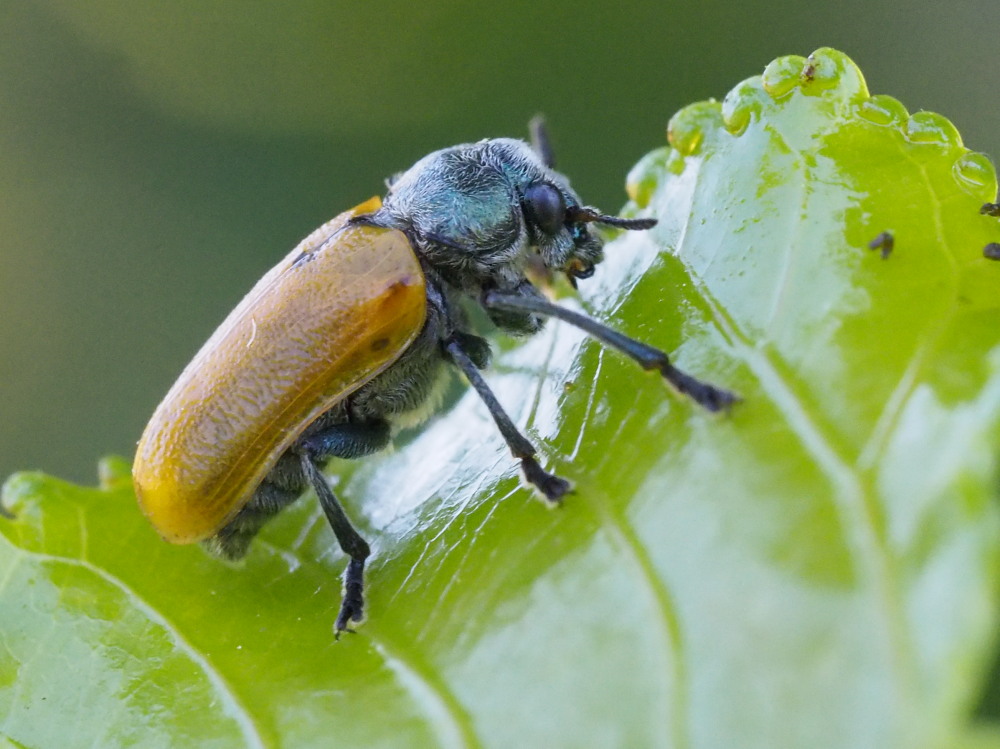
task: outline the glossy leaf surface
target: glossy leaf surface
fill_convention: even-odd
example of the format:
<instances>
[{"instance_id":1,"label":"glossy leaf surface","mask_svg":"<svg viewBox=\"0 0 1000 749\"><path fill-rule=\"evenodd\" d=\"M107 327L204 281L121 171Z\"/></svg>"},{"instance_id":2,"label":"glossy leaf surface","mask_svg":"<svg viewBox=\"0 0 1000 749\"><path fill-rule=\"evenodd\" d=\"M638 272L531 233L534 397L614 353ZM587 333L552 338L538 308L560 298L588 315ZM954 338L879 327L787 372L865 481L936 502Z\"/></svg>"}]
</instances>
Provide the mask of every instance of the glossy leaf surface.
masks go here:
<instances>
[{"instance_id":1,"label":"glossy leaf surface","mask_svg":"<svg viewBox=\"0 0 1000 749\"><path fill-rule=\"evenodd\" d=\"M630 213L659 217L656 230L620 236L584 292L582 306L626 332L665 348L685 370L737 390L745 400L728 417L714 418L668 393L662 383L561 324L500 356L489 381L559 473L574 478L578 490L560 510L548 511L518 486L508 454L474 394L458 390L446 410L393 454L336 468L335 487L373 543L368 622L359 635L333 642L342 561L311 498L274 522L239 568L160 542L136 509L123 462L105 462L103 489L84 489L31 473L11 478L3 495L17 520L0 520L0 734L22 745L419 746L921 747L948 743L961 731L990 656L996 609L998 517L995 496L1000 410L1000 264L982 258L982 246L1000 238L1000 224L978 210L997 193L994 171L984 158L966 151L948 121L869 94L857 69L841 54L822 49L812 58L781 58L719 103L695 104L671 120L670 147L651 152L629 175ZM867 244L885 230L896 240L886 260Z\"/></svg>"}]
</instances>

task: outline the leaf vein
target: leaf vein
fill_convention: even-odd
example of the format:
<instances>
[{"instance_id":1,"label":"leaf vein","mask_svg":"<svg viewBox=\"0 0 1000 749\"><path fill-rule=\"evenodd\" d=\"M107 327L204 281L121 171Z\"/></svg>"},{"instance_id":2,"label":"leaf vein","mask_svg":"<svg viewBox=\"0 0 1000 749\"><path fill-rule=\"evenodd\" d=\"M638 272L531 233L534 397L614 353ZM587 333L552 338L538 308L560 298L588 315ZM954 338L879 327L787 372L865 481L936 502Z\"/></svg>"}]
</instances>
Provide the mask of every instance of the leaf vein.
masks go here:
<instances>
[{"instance_id":1,"label":"leaf vein","mask_svg":"<svg viewBox=\"0 0 1000 749\"><path fill-rule=\"evenodd\" d=\"M236 721L248 747L264 747L268 745L254 719L233 688L205 655L201 653L181 634L176 625L146 601L134 590L121 580L87 560L62 557L41 552L16 549L19 557L29 556L52 563L80 567L120 590L138 611L169 633L180 651L184 652L201 670L220 696L222 704L229 708L225 711Z\"/></svg>"}]
</instances>

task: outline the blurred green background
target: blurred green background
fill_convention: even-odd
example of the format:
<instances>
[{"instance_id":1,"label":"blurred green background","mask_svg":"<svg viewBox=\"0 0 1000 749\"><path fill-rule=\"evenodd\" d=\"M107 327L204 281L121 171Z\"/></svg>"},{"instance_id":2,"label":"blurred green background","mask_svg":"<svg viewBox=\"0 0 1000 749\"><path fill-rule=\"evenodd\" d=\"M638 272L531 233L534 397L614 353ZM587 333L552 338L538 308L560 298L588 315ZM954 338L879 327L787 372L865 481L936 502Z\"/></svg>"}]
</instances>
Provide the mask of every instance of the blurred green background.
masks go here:
<instances>
[{"instance_id":1,"label":"blurred green background","mask_svg":"<svg viewBox=\"0 0 1000 749\"><path fill-rule=\"evenodd\" d=\"M97 456L112 452L128 455L156 403L200 345L256 279L317 224L382 189L382 179L436 148L489 136L523 135L528 118L540 110L548 116L559 161L585 199L614 211L623 201L623 175L641 154L663 143L666 120L683 104L723 94L777 56L833 45L851 55L864 71L873 92L893 94L912 110L931 109L951 117L973 149L1000 154L996 81L998 15L995 2L844 0L838 3L768 2L649 2L365 3L127 2L123 0L0 0L0 476L21 469L40 469L91 484Z\"/></svg>"}]
</instances>

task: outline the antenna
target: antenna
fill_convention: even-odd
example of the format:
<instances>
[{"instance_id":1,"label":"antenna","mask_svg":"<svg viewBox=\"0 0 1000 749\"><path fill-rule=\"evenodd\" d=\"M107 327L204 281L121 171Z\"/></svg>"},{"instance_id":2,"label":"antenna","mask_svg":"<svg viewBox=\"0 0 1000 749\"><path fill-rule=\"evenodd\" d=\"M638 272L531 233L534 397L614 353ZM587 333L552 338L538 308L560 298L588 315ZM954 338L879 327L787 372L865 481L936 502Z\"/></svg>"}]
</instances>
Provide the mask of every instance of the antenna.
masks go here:
<instances>
[{"instance_id":1,"label":"antenna","mask_svg":"<svg viewBox=\"0 0 1000 749\"><path fill-rule=\"evenodd\" d=\"M567 219L572 222L589 223L596 223L629 230L649 230L659 222L654 218L624 218L600 213L598 209L591 207L569 207L567 211Z\"/></svg>"}]
</instances>

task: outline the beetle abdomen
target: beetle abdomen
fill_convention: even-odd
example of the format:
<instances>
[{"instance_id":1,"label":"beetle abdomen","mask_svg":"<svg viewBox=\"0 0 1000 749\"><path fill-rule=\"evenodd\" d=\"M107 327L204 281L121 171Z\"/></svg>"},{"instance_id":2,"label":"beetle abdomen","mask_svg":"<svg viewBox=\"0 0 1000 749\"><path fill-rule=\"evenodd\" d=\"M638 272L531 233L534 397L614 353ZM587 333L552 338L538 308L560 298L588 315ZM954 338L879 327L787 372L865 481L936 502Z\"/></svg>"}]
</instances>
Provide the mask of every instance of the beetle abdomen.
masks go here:
<instances>
[{"instance_id":1,"label":"beetle abdomen","mask_svg":"<svg viewBox=\"0 0 1000 749\"><path fill-rule=\"evenodd\" d=\"M217 532L250 498L253 491L279 458L313 420L396 361L418 335L426 317L425 283L419 263L403 232L346 222L353 216L378 210L377 198L348 211L316 230L261 279L206 343L157 408L139 443L132 476L142 508L161 535L172 543L196 542Z\"/></svg>"}]
</instances>

